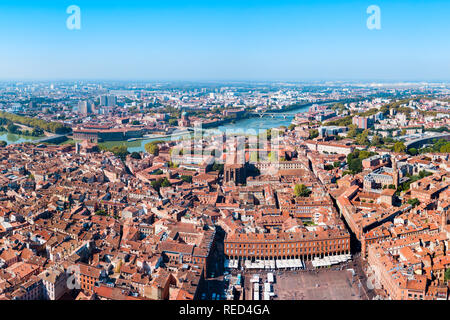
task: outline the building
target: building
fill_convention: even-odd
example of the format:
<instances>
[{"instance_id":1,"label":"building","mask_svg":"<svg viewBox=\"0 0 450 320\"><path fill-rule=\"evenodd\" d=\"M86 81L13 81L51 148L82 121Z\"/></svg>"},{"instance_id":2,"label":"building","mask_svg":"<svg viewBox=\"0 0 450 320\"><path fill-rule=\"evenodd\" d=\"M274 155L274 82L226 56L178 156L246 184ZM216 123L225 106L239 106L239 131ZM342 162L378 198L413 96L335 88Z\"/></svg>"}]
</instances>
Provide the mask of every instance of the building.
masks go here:
<instances>
[{"instance_id":1,"label":"building","mask_svg":"<svg viewBox=\"0 0 450 320\"><path fill-rule=\"evenodd\" d=\"M76 273L77 279L77 280L80 285L81 290L88 292L93 292L95 285L98 284L102 276L102 270L91 265L87 265L82 263L76 264L79 268L79 272Z\"/></svg>"},{"instance_id":2,"label":"building","mask_svg":"<svg viewBox=\"0 0 450 320\"><path fill-rule=\"evenodd\" d=\"M367 129L373 125L373 121L372 118L356 116L354 116L352 120L352 124L356 125L359 129Z\"/></svg>"},{"instance_id":3,"label":"building","mask_svg":"<svg viewBox=\"0 0 450 320\"><path fill-rule=\"evenodd\" d=\"M258 259L262 260L285 259L294 259L311 260L317 257L323 257L333 255L346 254L350 253L350 234L344 230L334 229L320 232L290 233L291 232L272 234L274 233L256 234L256 233L228 235L224 242L225 255L230 259L236 260L241 259L253 260Z\"/></svg>"},{"instance_id":4,"label":"building","mask_svg":"<svg viewBox=\"0 0 450 320\"><path fill-rule=\"evenodd\" d=\"M236 185L240 184L244 184L246 179L246 173L245 166L241 164L225 164L224 169L224 182L226 183L230 183L230 182Z\"/></svg>"},{"instance_id":5,"label":"building","mask_svg":"<svg viewBox=\"0 0 450 320\"><path fill-rule=\"evenodd\" d=\"M68 279L64 270L56 268L52 268L45 271L38 276L42 281L42 289L43 299L48 300L58 300L69 290L67 281Z\"/></svg>"},{"instance_id":6,"label":"building","mask_svg":"<svg viewBox=\"0 0 450 320\"><path fill-rule=\"evenodd\" d=\"M183 112L181 116L181 121L180 119L179 126L182 127L187 128L191 126L191 125L188 114L186 113L188 112Z\"/></svg>"},{"instance_id":7,"label":"building","mask_svg":"<svg viewBox=\"0 0 450 320\"><path fill-rule=\"evenodd\" d=\"M93 104L89 101L80 101L78 104L78 112L81 114L86 115L91 114L94 112L94 108Z\"/></svg>"},{"instance_id":8,"label":"building","mask_svg":"<svg viewBox=\"0 0 450 320\"><path fill-rule=\"evenodd\" d=\"M100 106L107 107L115 107L117 104L117 97L114 95L103 95L99 97L100 102Z\"/></svg>"}]
</instances>

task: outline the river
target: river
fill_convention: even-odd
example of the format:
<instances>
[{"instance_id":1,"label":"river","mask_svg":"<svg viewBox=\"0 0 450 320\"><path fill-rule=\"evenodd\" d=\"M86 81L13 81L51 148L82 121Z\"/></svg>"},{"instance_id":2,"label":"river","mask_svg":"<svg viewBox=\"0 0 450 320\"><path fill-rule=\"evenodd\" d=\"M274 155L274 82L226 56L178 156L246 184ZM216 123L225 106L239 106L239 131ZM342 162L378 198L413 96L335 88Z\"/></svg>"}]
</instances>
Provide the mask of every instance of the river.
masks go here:
<instances>
[{"instance_id":1,"label":"river","mask_svg":"<svg viewBox=\"0 0 450 320\"><path fill-rule=\"evenodd\" d=\"M41 139L43 137L38 137L26 136L8 133L6 132L2 132L0 135L0 141L4 141L8 143L9 144L17 144L27 142L31 142L35 140Z\"/></svg>"},{"instance_id":2,"label":"river","mask_svg":"<svg viewBox=\"0 0 450 320\"><path fill-rule=\"evenodd\" d=\"M211 134L223 132L248 133L252 129L257 133L261 131L282 126L289 126L297 113L305 112L309 110L310 106L304 106L285 112L286 116L285 118L279 115L273 118L269 116L250 118L236 121L235 123L231 123L215 128L207 129L207 133ZM129 142L127 141L114 141L102 143L103 146L109 147L123 145L127 146L129 152L138 152L145 151L144 145L149 142L161 140L171 140L170 136L165 138L159 138L139 140ZM179 136L173 139L179 139L183 136Z\"/></svg>"},{"instance_id":3,"label":"river","mask_svg":"<svg viewBox=\"0 0 450 320\"><path fill-rule=\"evenodd\" d=\"M279 115L273 118L269 116L250 118L236 121L235 123L231 123L215 128L208 129L206 134L216 134L223 132L250 133L254 130L255 134L261 131L282 126L289 126L297 113L309 111L310 106L303 106L283 113L287 116L284 118ZM131 141L132 142L125 141L113 141L101 143L101 145L108 147L126 145L129 152L138 152L145 151L144 145L150 142L160 140L171 140L171 136L164 138L154 138ZM28 137L6 133L0 134L0 140L6 141L8 144L12 144L26 142L31 142L38 139L37 137ZM182 138L182 135L175 138L178 139Z\"/></svg>"}]
</instances>

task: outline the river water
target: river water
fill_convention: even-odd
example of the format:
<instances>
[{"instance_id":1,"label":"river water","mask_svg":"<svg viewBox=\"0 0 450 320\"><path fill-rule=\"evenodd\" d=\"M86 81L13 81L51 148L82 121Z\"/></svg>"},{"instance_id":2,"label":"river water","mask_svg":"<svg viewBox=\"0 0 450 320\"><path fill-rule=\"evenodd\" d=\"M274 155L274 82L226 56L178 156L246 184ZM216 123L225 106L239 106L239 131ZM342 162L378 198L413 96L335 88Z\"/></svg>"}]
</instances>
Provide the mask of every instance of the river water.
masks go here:
<instances>
[{"instance_id":1,"label":"river water","mask_svg":"<svg viewBox=\"0 0 450 320\"><path fill-rule=\"evenodd\" d=\"M265 130L282 126L288 127L291 124L297 113L306 112L309 110L310 106L303 106L284 113L287 116L284 118L279 115L272 117L268 116L245 119L236 121L235 123L231 123L215 128L208 129L206 133L213 134L217 134L221 132L248 133L254 131L256 134ZM112 142L106 142L102 144L108 147L122 145L126 145L129 152L140 152L145 151L144 145L150 142L160 140L171 140L171 136L167 138L161 138L140 140L129 142L122 142L118 141ZM179 136L173 139L180 139L183 137Z\"/></svg>"},{"instance_id":2,"label":"river water","mask_svg":"<svg viewBox=\"0 0 450 320\"><path fill-rule=\"evenodd\" d=\"M27 142L31 142L35 140L41 139L43 137L36 137L26 136L14 134L4 132L0 134L0 141L5 141L9 144L15 144Z\"/></svg>"},{"instance_id":3,"label":"river water","mask_svg":"<svg viewBox=\"0 0 450 320\"><path fill-rule=\"evenodd\" d=\"M247 119L239 120L234 123L230 123L216 128L208 129L207 134L211 134L223 132L248 133L258 133L265 130L282 126L289 126L297 113L309 111L310 106L304 106L282 113L286 115L285 118L279 115L273 117L268 116L251 118ZM132 141L131 142L125 141L111 141L102 143L103 146L110 147L124 145L128 146L128 152L140 152L145 151L144 145L150 142L160 140L172 140L171 136L164 138L156 138ZM0 140L6 141L9 144L21 143L29 141L30 142L40 138L22 136L6 133L0 135ZM179 139L183 137L181 136L176 138Z\"/></svg>"}]
</instances>

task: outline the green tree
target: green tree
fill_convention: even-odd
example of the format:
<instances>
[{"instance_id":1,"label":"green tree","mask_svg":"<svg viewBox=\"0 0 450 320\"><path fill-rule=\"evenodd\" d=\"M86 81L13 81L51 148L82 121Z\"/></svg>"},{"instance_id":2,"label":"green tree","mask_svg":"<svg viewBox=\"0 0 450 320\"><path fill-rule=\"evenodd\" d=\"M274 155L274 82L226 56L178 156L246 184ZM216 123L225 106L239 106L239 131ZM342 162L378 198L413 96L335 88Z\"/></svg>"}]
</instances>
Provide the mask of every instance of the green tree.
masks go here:
<instances>
[{"instance_id":1,"label":"green tree","mask_svg":"<svg viewBox=\"0 0 450 320\"><path fill-rule=\"evenodd\" d=\"M368 139L369 130L364 130L362 133L357 135L356 139L356 143L360 145L369 145L370 143Z\"/></svg>"},{"instance_id":2,"label":"green tree","mask_svg":"<svg viewBox=\"0 0 450 320\"><path fill-rule=\"evenodd\" d=\"M354 159L352 159L349 163L349 170L354 174L358 173L362 171L362 160L358 158Z\"/></svg>"},{"instance_id":3,"label":"green tree","mask_svg":"<svg viewBox=\"0 0 450 320\"><path fill-rule=\"evenodd\" d=\"M445 281L449 282L450 280L450 268L449 268L447 269L446 270L444 276Z\"/></svg>"},{"instance_id":4,"label":"green tree","mask_svg":"<svg viewBox=\"0 0 450 320\"><path fill-rule=\"evenodd\" d=\"M160 150L157 143L153 142L148 142L150 143L145 144L144 149L150 154L155 155L153 156L158 156Z\"/></svg>"},{"instance_id":5,"label":"green tree","mask_svg":"<svg viewBox=\"0 0 450 320\"><path fill-rule=\"evenodd\" d=\"M424 170L420 171L418 175L419 177L419 179L421 179L428 176L432 175L432 173Z\"/></svg>"},{"instance_id":6,"label":"green tree","mask_svg":"<svg viewBox=\"0 0 450 320\"><path fill-rule=\"evenodd\" d=\"M141 158L141 157L140 153L136 152L132 152L130 156L134 159L136 159L140 160Z\"/></svg>"},{"instance_id":7,"label":"green tree","mask_svg":"<svg viewBox=\"0 0 450 320\"><path fill-rule=\"evenodd\" d=\"M219 173L223 173L224 169L224 165L223 164L215 163L214 163L212 167L212 170L215 171L219 171Z\"/></svg>"},{"instance_id":8,"label":"green tree","mask_svg":"<svg viewBox=\"0 0 450 320\"><path fill-rule=\"evenodd\" d=\"M304 184L296 184L294 188L294 193L296 197L307 197L313 192L307 188Z\"/></svg>"},{"instance_id":9,"label":"green tree","mask_svg":"<svg viewBox=\"0 0 450 320\"><path fill-rule=\"evenodd\" d=\"M372 146L379 146L379 145L383 144L382 139L379 135L374 135L371 142Z\"/></svg>"},{"instance_id":10,"label":"green tree","mask_svg":"<svg viewBox=\"0 0 450 320\"><path fill-rule=\"evenodd\" d=\"M169 187L171 185L168 179L166 178L160 178L160 179L152 181L151 184L154 189L159 192L161 187Z\"/></svg>"},{"instance_id":11,"label":"green tree","mask_svg":"<svg viewBox=\"0 0 450 320\"><path fill-rule=\"evenodd\" d=\"M415 207L421 202L416 198L412 198L414 199L409 199L408 202L408 204L413 205L411 206Z\"/></svg>"},{"instance_id":12,"label":"green tree","mask_svg":"<svg viewBox=\"0 0 450 320\"><path fill-rule=\"evenodd\" d=\"M358 156L358 158L362 160L366 159L370 157L370 152L366 150L361 150Z\"/></svg>"},{"instance_id":13,"label":"green tree","mask_svg":"<svg viewBox=\"0 0 450 320\"><path fill-rule=\"evenodd\" d=\"M313 139L319 136L319 131L316 129L310 129L309 132L309 139Z\"/></svg>"},{"instance_id":14,"label":"green tree","mask_svg":"<svg viewBox=\"0 0 450 320\"><path fill-rule=\"evenodd\" d=\"M399 141L394 144L394 151L397 153L401 153L405 152L406 148L405 144L402 142Z\"/></svg>"},{"instance_id":15,"label":"green tree","mask_svg":"<svg viewBox=\"0 0 450 320\"><path fill-rule=\"evenodd\" d=\"M181 177L181 181L182 179L183 181L188 183L192 183L192 176L186 175L182 175Z\"/></svg>"},{"instance_id":16,"label":"green tree","mask_svg":"<svg viewBox=\"0 0 450 320\"><path fill-rule=\"evenodd\" d=\"M352 125L347 126L349 127L349 131L347 133L347 138L355 138L357 136L358 132L358 130L356 126L352 124Z\"/></svg>"},{"instance_id":17,"label":"green tree","mask_svg":"<svg viewBox=\"0 0 450 320\"><path fill-rule=\"evenodd\" d=\"M409 154L414 156L418 154L418 150L415 148L412 148L408 149L408 152Z\"/></svg>"},{"instance_id":18,"label":"green tree","mask_svg":"<svg viewBox=\"0 0 450 320\"><path fill-rule=\"evenodd\" d=\"M7 125L7 129L9 133L16 134L20 134L19 126L16 125L12 123L10 123Z\"/></svg>"},{"instance_id":19,"label":"green tree","mask_svg":"<svg viewBox=\"0 0 450 320\"><path fill-rule=\"evenodd\" d=\"M118 146L115 146L109 149L106 148L106 150L112 152L114 155L122 160L125 160L126 157L129 153L126 145L122 145Z\"/></svg>"},{"instance_id":20,"label":"green tree","mask_svg":"<svg viewBox=\"0 0 450 320\"><path fill-rule=\"evenodd\" d=\"M95 215L104 216L108 215L107 214L105 210L101 209L96 211L95 210Z\"/></svg>"},{"instance_id":21,"label":"green tree","mask_svg":"<svg viewBox=\"0 0 450 320\"><path fill-rule=\"evenodd\" d=\"M171 185L168 179L166 178L164 178L161 183L161 187L169 187Z\"/></svg>"}]
</instances>

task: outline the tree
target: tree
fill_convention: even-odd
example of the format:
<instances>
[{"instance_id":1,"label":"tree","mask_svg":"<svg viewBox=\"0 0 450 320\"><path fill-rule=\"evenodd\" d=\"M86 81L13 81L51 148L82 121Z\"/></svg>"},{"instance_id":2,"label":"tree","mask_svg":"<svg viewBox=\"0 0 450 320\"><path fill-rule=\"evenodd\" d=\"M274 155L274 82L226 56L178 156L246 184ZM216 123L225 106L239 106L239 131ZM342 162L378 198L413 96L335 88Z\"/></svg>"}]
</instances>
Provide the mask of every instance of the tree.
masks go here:
<instances>
[{"instance_id":1,"label":"tree","mask_svg":"<svg viewBox=\"0 0 450 320\"><path fill-rule=\"evenodd\" d=\"M356 137L356 136L358 132L357 128L354 124L348 126L349 130L347 133L347 138L352 138Z\"/></svg>"},{"instance_id":2,"label":"tree","mask_svg":"<svg viewBox=\"0 0 450 320\"><path fill-rule=\"evenodd\" d=\"M309 139L313 139L319 136L319 131L316 129L310 129L309 132Z\"/></svg>"},{"instance_id":3,"label":"tree","mask_svg":"<svg viewBox=\"0 0 450 320\"><path fill-rule=\"evenodd\" d=\"M128 146L122 145L120 146L115 146L110 149L106 149L109 151L113 153L114 153L114 155L122 160L125 160L126 157L129 153L127 147Z\"/></svg>"},{"instance_id":4,"label":"tree","mask_svg":"<svg viewBox=\"0 0 450 320\"><path fill-rule=\"evenodd\" d=\"M406 148L405 144L402 142L399 141L394 144L394 151L397 153L401 153L405 152Z\"/></svg>"},{"instance_id":5,"label":"tree","mask_svg":"<svg viewBox=\"0 0 450 320\"><path fill-rule=\"evenodd\" d=\"M42 136L44 135L44 131L42 129L38 128L33 128L32 133L31 131L31 136L37 137Z\"/></svg>"},{"instance_id":6,"label":"tree","mask_svg":"<svg viewBox=\"0 0 450 320\"><path fill-rule=\"evenodd\" d=\"M288 126L288 130L292 131L295 127L295 124L291 124Z\"/></svg>"},{"instance_id":7,"label":"tree","mask_svg":"<svg viewBox=\"0 0 450 320\"><path fill-rule=\"evenodd\" d=\"M414 156L418 154L418 150L415 148L412 148L408 149L408 152L409 154Z\"/></svg>"},{"instance_id":8,"label":"tree","mask_svg":"<svg viewBox=\"0 0 450 320\"><path fill-rule=\"evenodd\" d=\"M408 202L408 204L413 205L411 206L415 207L421 202L416 198L412 198L414 199L409 199Z\"/></svg>"},{"instance_id":9,"label":"tree","mask_svg":"<svg viewBox=\"0 0 450 320\"><path fill-rule=\"evenodd\" d=\"M362 160L366 159L370 157L370 152L365 150L361 150L359 153L358 158Z\"/></svg>"},{"instance_id":10,"label":"tree","mask_svg":"<svg viewBox=\"0 0 450 320\"><path fill-rule=\"evenodd\" d=\"M313 192L307 188L304 184L296 184L294 188L294 193L296 197L307 197Z\"/></svg>"},{"instance_id":11,"label":"tree","mask_svg":"<svg viewBox=\"0 0 450 320\"><path fill-rule=\"evenodd\" d=\"M160 188L163 187L169 187L171 185L168 179L166 178L160 178L160 179L152 181L151 184L154 189L159 192Z\"/></svg>"},{"instance_id":12,"label":"tree","mask_svg":"<svg viewBox=\"0 0 450 320\"><path fill-rule=\"evenodd\" d=\"M223 173L224 169L224 165L223 164L215 163L214 163L212 167L212 171L219 171L219 173Z\"/></svg>"},{"instance_id":13,"label":"tree","mask_svg":"<svg viewBox=\"0 0 450 320\"><path fill-rule=\"evenodd\" d=\"M159 150L160 150L157 144L158 143L152 142L148 142L150 143L145 144L145 150L150 154L155 155L153 156L158 156L159 154Z\"/></svg>"},{"instance_id":14,"label":"tree","mask_svg":"<svg viewBox=\"0 0 450 320\"><path fill-rule=\"evenodd\" d=\"M369 130L364 130L362 133L357 135L356 139L356 143L360 145L369 145L370 143L368 139Z\"/></svg>"},{"instance_id":15,"label":"tree","mask_svg":"<svg viewBox=\"0 0 450 320\"><path fill-rule=\"evenodd\" d=\"M192 183L192 176L186 175L182 175L181 177L181 181L182 179L183 181L188 183Z\"/></svg>"},{"instance_id":16,"label":"tree","mask_svg":"<svg viewBox=\"0 0 450 320\"><path fill-rule=\"evenodd\" d=\"M7 125L7 129L9 133L16 134L20 134L19 126L12 124L14 123L10 123Z\"/></svg>"},{"instance_id":17,"label":"tree","mask_svg":"<svg viewBox=\"0 0 450 320\"><path fill-rule=\"evenodd\" d=\"M169 119L169 125L172 126L178 126L178 120L176 119Z\"/></svg>"},{"instance_id":18,"label":"tree","mask_svg":"<svg viewBox=\"0 0 450 320\"><path fill-rule=\"evenodd\" d=\"M354 151L354 152L348 154L347 157L347 163L350 163L351 160L357 158L359 158L359 150L357 149L355 150Z\"/></svg>"},{"instance_id":19,"label":"tree","mask_svg":"<svg viewBox=\"0 0 450 320\"><path fill-rule=\"evenodd\" d=\"M427 171L423 170L419 172L419 178L421 179L428 176L432 175L433 174Z\"/></svg>"},{"instance_id":20,"label":"tree","mask_svg":"<svg viewBox=\"0 0 450 320\"><path fill-rule=\"evenodd\" d=\"M445 281L448 281L446 282L450 281L450 268L446 269L444 276Z\"/></svg>"},{"instance_id":21,"label":"tree","mask_svg":"<svg viewBox=\"0 0 450 320\"><path fill-rule=\"evenodd\" d=\"M378 135L374 135L371 142L372 146L378 146L382 144L383 143L382 138Z\"/></svg>"},{"instance_id":22,"label":"tree","mask_svg":"<svg viewBox=\"0 0 450 320\"><path fill-rule=\"evenodd\" d=\"M99 211L98 209L95 213L95 215L104 216L108 215L107 214L105 210L101 209Z\"/></svg>"},{"instance_id":23,"label":"tree","mask_svg":"<svg viewBox=\"0 0 450 320\"><path fill-rule=\"evenodd\" d=\"M7 146L7 142L2 140L0 142L0 147L6 147Z\"/></svg>"},{"instance_id":24,"label":"tree","mask_svg":"<svg viewBox=\"0 0 450 320\"><path fill-rule=\"evenodd\" d=\"M131 153L131 158L140 160L141 158L141 157L140 153L136 152Z\"/></svg>"},{"instance_id":25,"label":"tree","mask_svg":"<svg viewBox=\"0 0 450 320\"><path fill-rule=\"evenodd\" d=\"M161 183L161 187L169 187L171 185L168 179L166 178L164 178Z\"/></svg>"},{"instance_id":26,"label":"tree","mask_svg":"<svg viewBox=\"0 0 450 320\"><path fill-rule=\"evenodd\" d=\"M444 145L440 147L439 152L444 153L450 153L450 142L449 142Z\"/></svg>"},{"instance_id":27,"label":"tree","mask_svg":"<svg viewBox=\"0 0 450 320\"><path fill-rule=\"evenodd\" d=\"M336 160L333 164L334 168L337 168L341 166L341 162L337 161Z\"/></svg>"},{"instance_id":28,"label":"tree","mask_svg":"<svg viewBox=\"0 0 450 320\"><path fill-rule=\"evenodd\" d=\"M362 171L362 160L358 158L356 159L352 159L349 163L349 167L350 171L354 174L358 173Z\"/></svg>"}]
</instances>

